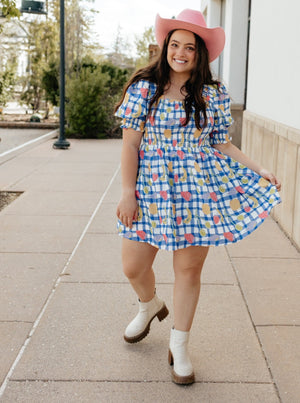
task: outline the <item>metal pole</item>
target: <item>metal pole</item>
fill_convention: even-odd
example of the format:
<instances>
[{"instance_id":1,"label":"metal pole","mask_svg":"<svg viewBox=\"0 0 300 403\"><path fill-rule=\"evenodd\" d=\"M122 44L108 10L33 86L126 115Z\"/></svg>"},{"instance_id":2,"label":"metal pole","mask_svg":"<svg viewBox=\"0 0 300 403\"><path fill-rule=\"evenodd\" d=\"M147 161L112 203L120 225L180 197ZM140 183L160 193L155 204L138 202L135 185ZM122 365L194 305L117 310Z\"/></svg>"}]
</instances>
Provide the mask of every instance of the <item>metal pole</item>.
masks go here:
<instances>
[{"instance_id":1,"label":"metal pole","mask_svg":"<svg viewBox=\"0 0 300 403\"><path fill-rule=\"evenodd\" d=\"M64 24L65 20L64 11L64 0L60 0L60 131L58 140L53 144L53 148L66 149L71 145L65 138L65 29Z\"/></svg>"}]
</instances>

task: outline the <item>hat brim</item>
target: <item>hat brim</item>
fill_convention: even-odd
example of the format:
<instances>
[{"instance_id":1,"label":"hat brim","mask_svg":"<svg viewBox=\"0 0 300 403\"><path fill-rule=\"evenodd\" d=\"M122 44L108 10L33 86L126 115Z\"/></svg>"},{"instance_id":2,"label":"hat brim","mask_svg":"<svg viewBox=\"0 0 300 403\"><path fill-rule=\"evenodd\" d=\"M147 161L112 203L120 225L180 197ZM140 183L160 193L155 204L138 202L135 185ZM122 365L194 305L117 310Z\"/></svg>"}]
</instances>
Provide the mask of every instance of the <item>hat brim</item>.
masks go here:
<instances>
[{"instance_id":1,"label":"hat brim","mask_svg":"<svg viewBox=\"0 0 300 403\"><path fill-rule=\"evenodd\" d=\"M165 19L157 15L155 23L155 34L157 42L160 48L162 48L164 40L170 31L180 29L190 31L196 34L201 37L204 41L206 45L209 55L209 62L211 62L217 58L223 50L225 45L225 33L222 27L211 28L203 27L187 22L174 19Z\"/></svg>"}]
</instances>

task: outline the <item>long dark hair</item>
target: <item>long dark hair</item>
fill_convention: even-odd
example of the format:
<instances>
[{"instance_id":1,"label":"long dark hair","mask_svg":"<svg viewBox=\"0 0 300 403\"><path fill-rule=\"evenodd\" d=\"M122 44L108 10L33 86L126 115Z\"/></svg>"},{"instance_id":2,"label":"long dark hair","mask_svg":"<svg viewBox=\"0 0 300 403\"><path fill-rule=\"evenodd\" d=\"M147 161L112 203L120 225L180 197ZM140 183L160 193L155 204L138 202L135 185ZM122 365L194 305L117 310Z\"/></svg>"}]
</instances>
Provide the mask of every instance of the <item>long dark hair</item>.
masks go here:
<instances>
[{"instance_id":1,"label":"long dark hair","mask_svg":"<svg viewBox=\"0 0 300 403\"><path fill-rule=\"evenodd\" d=\"M196 126L199 130L207 125L206 103L202 96L203 84L213 84L220 85L219 81L213 79L209 64L209 55L205 43L202 38L195 34L196 46L195 64L190 77L181 88L181 93L185 92L187 94L184 99L184 107L186 114L185 126L189 123L192 112L192 107L195 107L195 120ZM125 86L121 100L116 104L115 112L123 102L127 89L133 84L143 79L155 83L157 86L156 91L150 101L148 114L147 118L155 113L159 98L163 95L165 90L170 84L170 67L167 60L167 52L169 43L171 36L175 30L169 32L164 41L160 54L156 60L147 66L136 71ZM202 112L204 117L204 124L201 126L200 117L200 112ZM154 105L154 110L151 109Z\"/></svg>"}]
</instances>

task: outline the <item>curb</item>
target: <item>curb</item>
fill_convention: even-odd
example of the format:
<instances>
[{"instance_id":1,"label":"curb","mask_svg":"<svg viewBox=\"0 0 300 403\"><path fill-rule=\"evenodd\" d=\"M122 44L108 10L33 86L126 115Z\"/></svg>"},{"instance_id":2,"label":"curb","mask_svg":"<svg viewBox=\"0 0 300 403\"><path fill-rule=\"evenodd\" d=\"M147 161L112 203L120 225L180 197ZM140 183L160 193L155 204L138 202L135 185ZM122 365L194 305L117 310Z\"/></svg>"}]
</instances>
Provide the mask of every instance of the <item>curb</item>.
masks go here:
<instances>
[{"instance_id":1,"label":"curb","mask_svg":"<svg viewBox=\"0 0 300 403\"><path fill-rule=\"evenodd\" d=\"M28 122L10 122L0 121L0 128L31 128L36 129L34 128L41 129L56 129L59 127L59 123L48 123Z\"/></svg>"}]
</instances>

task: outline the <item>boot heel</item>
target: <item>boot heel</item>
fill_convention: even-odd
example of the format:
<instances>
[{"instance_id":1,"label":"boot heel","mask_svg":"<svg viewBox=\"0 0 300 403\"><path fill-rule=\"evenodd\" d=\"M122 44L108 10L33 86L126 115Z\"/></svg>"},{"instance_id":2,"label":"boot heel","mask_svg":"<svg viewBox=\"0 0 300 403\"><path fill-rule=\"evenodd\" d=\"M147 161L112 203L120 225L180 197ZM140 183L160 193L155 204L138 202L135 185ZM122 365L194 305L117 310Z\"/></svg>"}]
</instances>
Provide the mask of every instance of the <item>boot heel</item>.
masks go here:
<instances>
[{"instance_id":1,"label":"boot heel","mask_svg":"<svg viewBox=\"0 0 300 403\"><path fill-rule=\"evenodd\" d=\"M171 367L173 364L173 356L170 349L169 348L168 355L168 362Z\"/></svg>"},{"instance_id":2,"label":"boot heel","mask_svg":"<svg viewBox=\"0 0 300 403\"><path fill-rule=\"evenodd\" d=\"M159 320L160 321L161 321L167 317L169 313L169 312L166 306L164 305L161 310L156 314L158 315L156 315Z\"/></svg>"}]
</instances>

